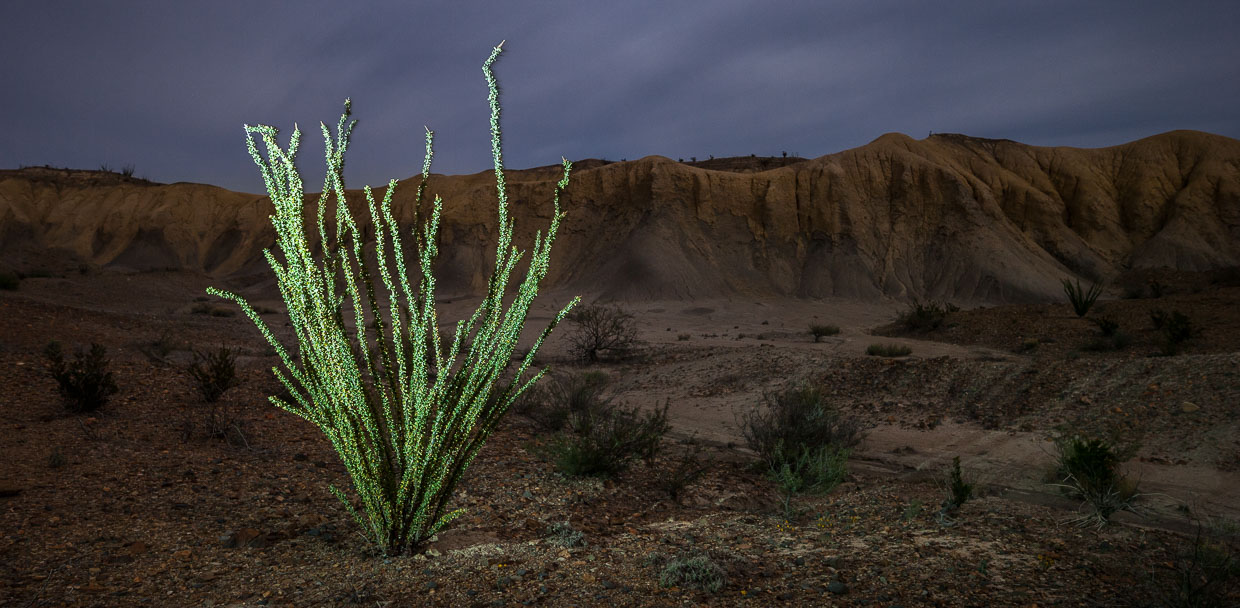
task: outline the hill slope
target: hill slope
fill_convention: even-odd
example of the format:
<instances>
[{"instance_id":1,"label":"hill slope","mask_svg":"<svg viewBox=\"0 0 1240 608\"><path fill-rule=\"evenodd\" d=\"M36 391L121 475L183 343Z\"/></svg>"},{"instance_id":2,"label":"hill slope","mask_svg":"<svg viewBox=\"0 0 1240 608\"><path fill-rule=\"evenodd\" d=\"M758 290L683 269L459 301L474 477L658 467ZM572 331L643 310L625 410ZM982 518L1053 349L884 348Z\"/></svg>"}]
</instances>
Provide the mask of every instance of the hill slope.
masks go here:
<instances>
[{"instance_id":1,"label":"hill slope","mask_svg":"<svg viewBox=\"0 0 1240 608\"><path fill-rule=\"evenodd\" d=\"M562 204L569 213L553 256L549 285L608 299L688 299L731 296L870 297L879 295L976 301L1027 301L1061 297L1059 279L1069 276L1107 279L1127 270L1160 267L1197 271L1240 265L1240 141L1200 132L1176 131L1109 148L1038 147L943 133L920 140L889 133L862 147L802 162L729 162L717 171L656 156L623 163L580 162ZM174 268L194 270L244 283L271 280L261 250L274 242L268 199L197 184L152 185L131 180L60 180L52 172L0 171L0 252L7 267L45 266L58 257L126 269ZM444 197L445 213L439 270L441 293L484 292L494 234L494 176L486 172L467 176L431 176L428 192ZM526 246L548 224L556 166L507 173L519 245ZM416 175L398 185L393 211L409 226ZM350 191L355 217L369 225L360 191ZM319 196L307 194L309 214Z\"/></svg>"}]
</instances>

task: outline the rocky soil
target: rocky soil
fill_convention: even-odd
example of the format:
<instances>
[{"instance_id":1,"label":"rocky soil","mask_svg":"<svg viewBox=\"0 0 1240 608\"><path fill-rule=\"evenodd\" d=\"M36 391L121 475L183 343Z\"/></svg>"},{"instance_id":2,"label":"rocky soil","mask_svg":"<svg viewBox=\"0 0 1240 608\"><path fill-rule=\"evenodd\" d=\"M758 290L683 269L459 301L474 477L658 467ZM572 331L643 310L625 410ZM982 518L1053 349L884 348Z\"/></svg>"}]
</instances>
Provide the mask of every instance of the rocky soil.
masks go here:
<instances>
[{"instance_id":1,"label":"rocky soil","mask_svg":"<svg viewBox=\"0 0 1240 608\"><path fill-rule=\"evenodd\" d=\"M349 486L342 465L313 426L264 402L277 388L268 369L276 364L247 318L209 314L223 303L195 301L209 281L192 274L154 272L30 278L14 291L0 291L0 460L0 606L681 606L1081 606L1159 605L1176 591L1197 522L1240 519L1240 288L1222 282L1100 302L1091 317L1115 319L1133 338L1121 351L1081 350L1099 331L1062 304L961 310L930 333L907 332L891 324L905 305L824 300L671 302L636 305L644 345L635 357L589 368L608 374L619 400L643 406L670 403L673 427L660 457L611 479L567 478L538 454L548 437L519 415L507 417L459 486L455 502L469 512L415 556L376 557L327 485ZM869 435L850 460L848 481L824 496L796 498L786 514L774 484L752 469L734 416L761 403L763 394L803 380L821 385L842 411L863 420ZM1055 435L1082 430L1109 433L1140 445L1124 470L1141 479L1146 517L1123 513L1101 530L1071 525L1081 506L1042 483ZM67 413L39 353L52 338L71 345L106 345L120 390L102 410L86 416ZM214 415L237 425L224 440L205 435L212 408L200 400L184 370L191 350L220 344L238 350L242 384L226 393ZM943 497L944 468L956 454L980 490L948 526L934 516ZM1160 356L1149 310L1182 310L1201 330L1176 356ZM705 556L718 566L724 584L714 593L662 575L674 559ZM696 446L711 468L675 500L661 487L681 457ZM568 361L562 338L547 344L545 359L561 374L585 370ZM898 359L867 357L864 348L877 341L906 344L914 354ZM806 330L810 323L838 323L842 333L815 343ZM444 319L454 318L468 303L445 303ZM565 298L550 294L539 319ZM173 348L162 354L153 347L161 338Z\"/></svg>"}]
</instances>

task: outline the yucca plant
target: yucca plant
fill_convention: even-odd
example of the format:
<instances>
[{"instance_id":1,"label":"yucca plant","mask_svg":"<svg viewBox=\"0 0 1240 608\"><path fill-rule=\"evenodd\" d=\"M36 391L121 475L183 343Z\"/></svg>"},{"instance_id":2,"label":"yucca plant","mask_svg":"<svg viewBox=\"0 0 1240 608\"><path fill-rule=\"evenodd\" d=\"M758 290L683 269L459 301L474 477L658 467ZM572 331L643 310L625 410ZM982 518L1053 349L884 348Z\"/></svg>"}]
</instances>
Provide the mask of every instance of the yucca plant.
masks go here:
<instances>
[{"instance_id":1,"label":"yucca plant","mask_svg":"<svg viewBox=\"0 0 1240 608\"><path fill-rule=\"evenodd\" d=\"M1062 283L1065 292L1072 306L1075 313L1080 317L1084 317L1099 297L1102 291L1102 285L1097 283L1092 284L1087 291L1083 289L1078 279L1075 284L1063 278Z\"/></svg>"},{"instance_id":2,"label":"yucca plant","mask_svg":"<svg viewBox=\"0 0 1240 608\"><path fill-rule=\"evenodd\" d=\"M496 386L508 365L539 285L547 272L551 247L562 217L558 198L568 183L571 163L563 160L563 176L553 191L554 212L545 238L537 233L527 274L506 311L503 302L510 275L523 254L513 244L501 150L499 91L491 67L503 49L500 43L482 65L489 92L492 147L498 202L498 241L496 262L484 300L468 321L458 321L450 347L440 341L432 264L436 256L442 201L436 196L427 224L418 226L418 209L431 167L433 131L426 130L426 154L414 207L414 241L419 273L413 278L407 270L398 227L390 208L396 181L392 180L378 206L368 185L364 191L375 230L377 271L389 296L386 316L375 296L373 262L363 255L362 232L349 212L343 177L343 159L355 121L346 126L351 104L347 98L334 141L326 125L321 125L326 147L327 176L317 211L323 261L314 259L305 234L301 180L294 163L300 132L295 128L287 151L280 149L272 126L246 126L248 151L261 171L276 211L272 217L284 263L278 262L269 249L263 252L274 271L299 345L298 365L251 306L239 296L210 287L207 292L234 301L256 325L280 357L288 374L272 368L293 399L270 398L272 403L318 426L341 457L361 504L360 512L338 487L329 488L353 516L367 537L386 555L399 555L424 543L464 510L446 511L455 486L514 399L543 375L545 369L523 379L540 345L580 298L576 298L554 317L522 359L512 381L502 388ZM336 195L336 240L329 241L323 218L330 191ZM269 158L261 158L251 134L261 135ZM353 306L352 328L345 325L345 296ZM388 238L397 276L388 268ZM338 294L337 281L343 282L345 293Z\"/></svg>"}]
</instances>

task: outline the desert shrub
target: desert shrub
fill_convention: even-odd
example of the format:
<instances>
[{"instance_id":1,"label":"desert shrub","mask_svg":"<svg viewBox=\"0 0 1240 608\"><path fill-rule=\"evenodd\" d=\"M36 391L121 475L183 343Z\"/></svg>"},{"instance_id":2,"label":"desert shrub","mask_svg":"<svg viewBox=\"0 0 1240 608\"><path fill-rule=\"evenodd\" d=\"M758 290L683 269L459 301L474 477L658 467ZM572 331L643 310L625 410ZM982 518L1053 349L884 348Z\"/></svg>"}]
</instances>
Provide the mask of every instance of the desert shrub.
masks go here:
<instances>
[{"instance_id":1,"label":"desert shrub","mask_svg":"<svg viewBox=\"0 0 1240 608\"><path fill-rule=\"evenodd\" d=\"M609 410L614 396L607 391L608 378L605 373L593 371L567 376L554 376L526 391L512 406L513 412L528 418L547 431L554 432L562 430L574 413Z\"/></svg>"},{"instance_id":2,"label":"desert shrub","mask_svg":"<svg viewBox=\"0 0 1240 608\"><path fill-rule=\"evenodd\" d=\"M1037 338L1028 338L1021 341L1020 349L1023 353L1034 349L1040 345L1040 340Z\"/></svg>"},{"instance_id":3,"label":"desert shrub","mask_svg":"<svg viewBox=\"0 0 1240 608\"><path fill-rule=\"evenodd\" d=\"M1139 299L1144 297L1144 288L1139 285L1130 285L1124 289L1123 295L1122 297L1126 299Z\"/></svg>"},{"instance_id":4,"label":"desert shrub","mask_svg":"<svg viewBox=\"0 0 1240 608\"><path fill-rule=\"evenodd\" d=\"M194 381L198 391L205 401L212 403L216 402L228 389L238 384L235 366L235 357L231 349L222 345L217 351L204 354L195 349L193 363L187 368L187 372Z\"/></svg>"},{"instance_id":5,"label":"desert shrub","mask_svg":"<svg viewBox=\"0 0 1240 608\"><path fill-rule=\"evenodd\" d=\"M638 407L608 406L600 408L573 412L568 417L568 431L561 434L550 443L547 450L559 470L570 475L581 476L611 476L626 470L634 459L639 457L650 463L657 454L663 437L669 429L667 414L668 404L643 414Z\"/></svg>"},{"instance_id":6,"label":"desert shrub","mask_svg":"<svg viewBox=\"0 0 1240 608\"><path fill-rule=\"evenodd\" d=\"M866 353L871 356L894 357L902 357L911 354L912 349L906 346L897 344L872 344L867 347Z\"/></svg>"},{"instance_id":7,"label":"desert shrub","mask_svg":"<svg viewBox=\"0 0 1240 608\"><path fill-rule=\"evenodd\" d=\"M182 344L173 337L169 331L163 331L157 339L139 346L139 350L145 354L151 361L159 363L168 363L168 358L173 352L182 348Z\"/></svg>"},{"instance_id":8,"label":"desert shrub","mask_svg":"<svg viewBox=\"0 0 1240 608\"><path fill-rule=\"evenodd\" d=\"M814 337L814 341L817 342L823 337L837 335L840 331L839 327L834 325L811 325L808 332Z\"/></svg>"},{"instance_id":9,"label":"desert shrub","mask_svg":"<svg viewBox=\"0 0 1240 608\"><path fill-rule=\"evenodd\" d=\"M1101 294L1102 290L1102 285L1097 283L1092 284L1088 291L1082 288L1078 279L1073 283L1064 278L1062 281L1063 288L1074 311L1080 318L1085 316Z\"/></svg>"},{"instance_id":10,"label":"desert shrub","mask_svg":"<svg viewBox=\"0 0 1240 608\"><path fill-rule=\"evenodd\" d=\"M210 403L205 409L194 409L183 418L180 429L182 441L187 441L199 432L207 438L221 440L232 446L250 448L246 432L248 426L245 420L237 416L233 415L224 408L214 403Z\"/></svg>"},{"instance_id":11,"label":"desert shrub","mask_svg":"<svg viewBox=\"0 0 1240 608\"><path fill-rule=\"evenodd\" d=\"M347 99L334 136L326 125L321 125L328 165L319 211L335 203L336 222L319 221L317 239L307 236L303 182L294 161L301 134L296 129L286 149L279 146L276 129L268 125L246 126L247 149L264 178L276 214L271 217L280 250L269 257L299 342L300 357L294 362L256 311L241 296L210 287L206 292L235 302L281 356L285 371L274 370L297 399L274 404L314 424L331 440L349 476L357 501L334 486L329 487L373 544L387 556L401 555L425 543L465 510L448 508L457 485L510 406L543 372L530 370L537 349L579 301L579 297L553 315L514 374L507 370L548 265L562 216L558 198L569 183L571 163L564 159L562 178L553 186L551 220L523 262L524 278L512 276L522 254L513 246L514 226L504 174L498 85L491 68L503 49L495 47L482 66L487 85L496 191L497 230L495 265L487 281L487 293L472 315L457 322L453 343L433 361L416 352L410 369L404 365L401 336L408 335L416 348L422 345L421 338L437 331L434 262L438 253L442 201L421 205L431 166L433 135L428 129L422 179L410 206L415 212L412 231L398 225L390 205L397 181L392 180L378 202L369 187L363 189L370 215L367 222L356 222L347 199L342 166L355 121L350 123L351 104ZM382 317L377 337L367 335L365 316ZM405 327L396 309L403 306L416 311ZM349 299L354 318L347 324L341 305ZM368 355L372 338L380 345L378 362ZM403 234L411 234L411 255L406 256ZM311 241L320 242L321 258L312 254ZM267 150L265 159L253 137L257 134ZM378 281L384 286L386 298L375 295ZM374 226L369 235L358 224ZM404 263L416 259L412 273ZM386 318L380 300L389 304Z\"/></svg>"},{"instance_id":12,"label":"desert shrub","mask_svg":"<svg viewBox=\"0 0 1240 608\"><path fill-rule=\"evenodd\" d=\"M577 359L593 362L598 361L603 351L609 351L614 354L622 354L636 344L637 329L633 315L617 306L607 306L595 304L577 309L566 318L575 325L574 331L569 336L570 350Z\"/></svg>"},{"instance_id":13,"label":"desert shrub","mask_svg":"<svg viewBox=\"0 0 1240 608\"><path fill-rule=\"evenodd\" d=\"M1176 354L1182 344L1193 337L1197 332L1188 317L1179 311L1173 311L1169 313L1159 309L1155 309L1150 312L1151 321L1155 329L1159 331L1159 341L1162 354L1169 356Z\"/></svg>"},{"instance_id":14,"label":"desert shrub","mask_svg":"<svg viewBox=\"0 0 1240 608\"><path fill-rule=\"evenodd\" d=\"M44 354L47 360L46 368L58 384L59 390L69 410L76 412L89 412L94 411L105 405L109 398L118 391L112 372L107 369L109 362L106 356L106 348L96 343L92 343L89 352L76 351L74 362L66 363L59 342L52 341L45 347Z\"/></svg>"},{"instance_id":15,"label":"desert shrub","mask_svg":"<svg viewBox=\"0 0 1240 608\"><path fill-rule=\"evenodd\" d=\"M226 308L220 307L211 307L209 312L210 316L217 317L231 317L235 316L235 311Z\"/></svg>"},{"instance_id":16,"label":"desert shrub","mask_svg":"<svg viewBox=\"0 0 1240 608\"><path fill-rule=\"evenodd\" d=\"M0 272L0 289L7 290L14 290L18 289L20 283L20 279L16 274L8 272Z\"/></svg>"},{"instance_id":17,"label":"desert shrub","mask_svg":"<svg viewBox=\"0 0 1240 608\"><path fill-rule=\"evenodd\" d=\"M682 333L677 335L677 340L680 341L686 341L690 340L691 336L691 334L686 333Z\"/></svg>"},{"instance_id":18,"label":"desert shrub","mask_svg":"<svg viewBox=\"0 0 1240 608\"><path fill-rule=\"evenodd\" d=\"M724 586L726 579L724 570L706 555L697 555L685 558L673 558L666 563L660 573L660 586L665 587L677 586L687 588L693 588L713 593L718 591Z\"/></svg>"},{"instance_id":19,"label":"desert shrub","mask_svg":"<svg viewBox=\"0 0 1240 608\"><path fill-rule=\"evenodd\" d=\"M926 332L936 329L941 326L949 314L959 311L958 307L950 303L941 304L933 302L923 304L915 300L908 309L897 316L897 324L909 331L915 331Z\"/></svg>"},{"instance_id":20,"label":"desert shrub","mask_svg":"<svg viewBox=\"0 0 1240 608\"><path fill-rule=\"evenodd\" d=\"M1056 442L1057 454L1052 478L1066 495L1084 500L1086 505L1092 508L1092 513L1074 521L1083 525L1091 523L1101 526L1106 524L1114 513L1123 510L1138 512L1133 502L1138 496L1136 485L1119 472L1118 466L1134 448L1121 451L1103 438L1084 438L1078 435L1067 438L1062 438Z\"/></svg>"},{"instance_id":21,"label":"desert shrub","mask_svg":"<svg viewBox=\"0 0 1240 608\"><path fill-rule=\"evenodd\" d=\"M1119 323L1110 318L1101 318L1099 319L1090 319L1098 328L1103 337L1112 337L1119 331Z\"/></svg>"},{"instance_id":22,"label":"desert shrub","mask_svg":"<svg viewBox=\"0 0 1240 608\"><path fill-rule=\"evenodd\" d=\"M1219 607L1234 605L1230 603L1240 591L1240 537L1234 524L1216 524L1204 525L1198 521L1194 537L1187 547L1181 549L1175 561L1171 565L1171 585L1158 585L1163 591L1163 604L1175 608Z\"/></svg>"},{"instance_id":23,"label":"desert shrub","mask_svg":"<svg viewBox=\"0 0 1240 608\"><path fill-rule=\"evenodd\" d=\"M847 474L846 463L852 450L837 446L826 445L817 447L803 446L797 451L789 451L781 446L777 451L776 460L779 464L768 471L768 476L779 486L785 517L792 513L792 498L799 494L820 494L828 492L844 480Z\"/></svg>"},{"instance_id":24,"label":"desert shrub","mask_svg":"<svg viewBox=\"0 0 1240 608\"><path fill-rule=\"evenodd\" d=\"M819 474L805 468L818 466L820 470L828 470L829 459L859 443L861 436L860 423L854 419L844 417L825 403L825 398L820 389L809 385L800 385L777 393L764 395L764 407L747 412L738 421L748 447L757 453L763 470L775 478L787 467L790 474L801 476L802 481L817 479ZM790 482L795 483L797 479L789 478Z\"/></svg>"},{"instance_id":25,"label":"desert shrub","mask_svg":"<svg viewBox=\"0 0 1240 608\"><path fill-rule=\"evenodd\" d=\"M945 484L947 495L942 504L938 516L940 523L951 524L951 516L973 497L975 484L966 481L961 469L959 456L955 456L952 463L947 472L947 480Z\"/></svg>"},{"instance_id":26,"label":"desert shrub","mask_svg":"<svg viewBox=\"0 0 1240 608\"><path fill-rule=\"evenodd\" d=\"M701 462L698 458L701 451L700 445L694 444L686 448L671 470L655 478L655 484L669 495L674 502L679 503L685 489L709 470L711 464Z\"/></svg>"},{"instance_id":27,"label":"desert shrub","mask_svg":"<svg viewBox=\"0 0 1240 608\"><path fill-rule=\"evenodd\" d=\"M1156 280L1152 280L1149 284L1149 291L1152 298L1157 299L1161 298L1166 292L1166 287Z\"/></svg>"},{"instance_id":28,"label":"desert shrub","mask_svg":"<svg viewBox=\"0 0 1240 608\"><path fill-rule=\"evenodd\" d=\"M551 523L547 529L547 541L550 545L567 548L587 545L584 537L584 533L576 529L567 521Z\"/></svg>"},{"instance_id":29,"label":"desert shrub","mask_svg":"<svg viewBox=\"0 0 1240 608\"><path fill-rule=\"evenodd\" d=\"M189 311L193 314L210 314L214 307L209 304L200 302L194 304Z\"/></svg>"},{"instance_id":30,"label":"desert shrub","mask_svg":"<svg viewBox=\"0 0 1240 608\"><path fill-rule=\"evenodd\" d=\"M127 164L122 167L121 174L125 177L132 177L136 167L132 164Z\"/></svg>"}]
</instances>

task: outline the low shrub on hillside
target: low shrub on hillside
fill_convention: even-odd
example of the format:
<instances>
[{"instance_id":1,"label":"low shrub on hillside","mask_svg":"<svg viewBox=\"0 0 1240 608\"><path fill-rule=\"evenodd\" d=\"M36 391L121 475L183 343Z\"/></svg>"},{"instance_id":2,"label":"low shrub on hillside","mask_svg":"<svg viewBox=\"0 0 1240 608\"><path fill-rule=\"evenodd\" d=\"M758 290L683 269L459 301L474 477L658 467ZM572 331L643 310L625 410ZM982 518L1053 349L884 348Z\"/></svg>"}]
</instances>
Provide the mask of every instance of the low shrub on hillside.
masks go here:
<instances>
[{"instance_id":1,"label":"low shrub on hillside","mask_svg":"<svg viewBox=\"0 0 1240 608\"><path fill-rule=\"evenodd\" d=\"M950 303L941 304L933 302L923 304L915 300L909 308L897 316L897 324L909 331L927 332L936 329L942 325L949 314L959 311L958 307Z\"/></svg>"},{"instance_id":2,"label":"low shrub on hillside","mask_svg":"<svg viewBox=\"0 0 1240 608\"><path fill-rule=\"evenodd\" d=\"M965 480L961 469L959 455L953 458L952 466L948 468L945 486L947 495L942 504L938 516L939 522L949 526L952 522L952 516L969 500L973 497L975 484Z\"/></svg>"},{"instance_id":3,"label":"low shrub on hillside","mask_svg":"<svg viewBox=\"0 0 1240 608\"><path fill-rule=\"evenodd\" d=\"M892 357L902 357L911 354L912 348L903 345L893 344L872 344L867 347L866 354L871 356Z\"/></svg>"},{"instance_id":4,"label":"low shrub on hillside","mask_svg":"<svg viewBox=\"0 0 1240 608\"><path fill-rule=\"evenodd\" d=\"M1084 317L1092 307L1102 292L1102 285L1097 283L1092 284L1088 290L1083 289L1078 278L1074 283L1064 279L1062 283L1064 291L1067 296L1074 311L1078 317Z\"/></svg>"},{"instance_id":5,"label":"low shrub on hillside","mask_svg":"<svg viewBox=\"0 0 1240 608\"><path fill-rule=\"evenodd\" d=\"M1132 447L1121 451L1106 440L1098 438L1088 438L1077 435L1057 441L1056 446L1058 453L1051 479L1066 495L1084 500L1086 505L1092 508L1092 513L1074 520L1081 525L1094 524L1100 527L1106 524L1114 513L1123 510L1138 512L1134 504L1135 499L1139 496L1136 485L1119 472L1118 467L1136 448Z\"/></svg>"},{"instance_id":6,"label":"low shrub on hillside","mask_svg":"<svg viewBox=\"0 0 1240 608\"><path fill-rule=\"evenodd\" d=\"M1157 587L1163 590L1163 604L1177 608L1220 607L1231 605L1229 602L1240 594L1240 528L1233 522L1213 522L1206 524L1198 522L1194 536L1171 564L1171 585L1161 584Z\"/></svg>"},{"instance_id":7,"label":"low shrub on hillside","mask_svg":"<svg viewBox=\"0 0 1240 608\"><path fill-rule=\"evenodd\" d=\"M623 355L637 343L637 327L632 314L616 306L604 306L597 303L574 310L565 318L576 326L569 336L570 348L573 355L583 361L596 362L606 353L613 355Z\"/></svg>"},{"instance_id":8,"label":"low shrub on hillside","mask_svg":"<svg viewBox=\"0 0 1240 608\"><path fill-rule=\"evenodd\" d=\"M92 343L89 352L76 351L74 360L71 364L65 361L60 344L54 340L45 347L44 354L47 360L46 368L56 382L68 409L74 412L89 412L94 411L105 405L109 398L118 391L112 372L107 369L109 364L106 354L106 348L99 344Z\"/></svg>"},{"instance_id":9,"label":"low shrub on hillside","mask_svg":"<svg viewBox=\"0 0 1240 608\"><path fill-rule=\"evenodd\" d=\"M1168 356L1176 354L1179 350L1182 344L1196 335L1197 331L1187 316L1178 311L1166 312L1160 309L1155 309L1150 312L1151 321L1154 328L1160 332L1159 341L1162 354Z\"/></svg>"},{"instance_id":10,"label":"low shrub on hillside","mask_svg":"<svg viewBox=\"0 0 1240 608\"><path fill-rule=\"evenodd\" d=\"M822 337L832 336L840 333L840 327L833 325L811 325L808 332L813 336L815 342L819 342Z\"/></svg>"},{"instance_id":11,"label":"low shrub on hillside","mask_svg":"<svg viewBox=\"0 0 1240 608\"><path fill-rule=\"evenodd\" d=\"M204 400L210 403L216 402L228 389L238 384L235 366L235 357L231 349L221 346L216 352L203 353L195 350L193 363L187 368L187 372L195 382L195 386Z\"/></svg>"},{"instance_id":12,"label":"low shrub on hillside","mask_svg":"<svg viewBox=\"0 0 1240 608\"><path fill-rule=\"evenodd\" d=\"M7 272L0 272L0 289L5 290L14 290L18 289L20 283L20 279L16 274Z\"/></svg>"},{"instance_id":13,"label":"low shrub on hillside","mask_svg":"<svg viewBox=\"0 0 1240 608\"><path fill-rule=\"evenodd\" d=\"M676 587L691 588L713 593L718 592L726 582L726 575L723 569L708 556L700 554L682 558L671 558L662 568L660 574L660 586L665 587Z\"/></svg>"}]
</instances>

